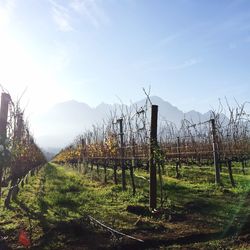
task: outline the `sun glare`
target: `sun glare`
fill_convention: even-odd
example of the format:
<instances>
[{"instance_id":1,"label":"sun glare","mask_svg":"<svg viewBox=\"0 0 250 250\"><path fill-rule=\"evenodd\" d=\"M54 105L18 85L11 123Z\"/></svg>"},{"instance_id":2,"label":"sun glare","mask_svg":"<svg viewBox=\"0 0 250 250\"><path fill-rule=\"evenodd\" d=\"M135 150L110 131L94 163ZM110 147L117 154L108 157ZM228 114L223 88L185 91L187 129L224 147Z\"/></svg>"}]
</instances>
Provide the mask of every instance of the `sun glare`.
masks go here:
<instances>
[{"instance_id":1,"label":"sun glare","mask_svg":"<svg viewBox=\"0 0 250 250\"><path fill-rule=\"evenodd\" d=\"M19 98L26 89L26 93L24 94L21 101L27 106L27 110L31 113L39 112L45 110L53 104L63 97L68 97L67 92L60 88L56 77L46 65L39 64L27 48L26 48L5 29L0 29L1 38L0 41L0 68L1 80L0 84L4 86L9 92L14 93L13 98Z\"/></svg>"}]
</instances>

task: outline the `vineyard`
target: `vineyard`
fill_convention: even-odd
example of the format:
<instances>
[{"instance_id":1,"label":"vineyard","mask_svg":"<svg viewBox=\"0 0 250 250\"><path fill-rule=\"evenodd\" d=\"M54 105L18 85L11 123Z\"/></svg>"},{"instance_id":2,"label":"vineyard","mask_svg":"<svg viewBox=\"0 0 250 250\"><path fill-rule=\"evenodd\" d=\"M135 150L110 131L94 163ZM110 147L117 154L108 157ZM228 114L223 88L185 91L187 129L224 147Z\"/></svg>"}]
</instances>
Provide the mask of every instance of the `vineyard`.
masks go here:
<instances>
[{"instance_id":1,"label":"vineyard","mask_svg":"<svg viewBox=\"0 0 250 250\"><path fill-rule=\"evenodd\" d=\"M246 110L247 103L232 108L227 103L225 108L221 105L218 111L211 111L207 120L196 122L185 119L177 126L159 115L157 105L152 104L148 95L143 107L134 106L130 108L122 105L119 109L113 110L102 124L96 125L76 138L71 145L63 149L48 163L29 131L28 123L20 106L20 101L13 102L10 95L4 91L1 96L0 119L0 158L0 186L1 196L0 213L0 249L160 249L239 249L247 249L249 245L249 226L250 221L249 198L250 186L249 171L250 149L250 118Z\"/></svg>"},{"instance_id":2,"label":"vineyard","mask_svg":"<svg viewBox=\"0 0 250 250\"><path fill-rule=\"evenodd\" d=\"M0 117L0 189L1 199L4 199L4 206L9 209L11 199L15 199L19 190L19 186L24 184L28 174L32 174L37 168L42 166L46 161L42 152L36 144L29 130L28 122L25 122L24 113L20 106L19 101L15 103L12 100L10 94L2 92L1 96Z\"/></svg>"},{"instance_id":3,"label":"vineyard","mask_svg":"<svg viewBox=\"0 0 250 250\"><path fill-rule=\"evenodd\" d=\"M246 103L242 105L237 104L237 108L232 108L227 104L229 119L223 114L226 110L221 106L219 111L210 111L210 119L195 124L191 121L184 119L180 128L162 118L158 129L158 106L151 103L150 98L148 98L143 107L133 107L129 110L119 110L111 113L109 119L99 126L93 126L93 129L86 132L77 138L74 143L62 151L55 157L54 162L61 164L70 164L84 168L96 166L97 169L104 168L104 183L107 183L107 169L113 169L113 178L114 184L118 184L117 179L117 169L122 170L122 189L126 190L126 171L129 171L134 195L136 191L136 184L134 180L134 169L143 169L150 173L150 208L154 210L157 206L157 171L161 190L162 188L162 174L166 165L175 165L176 178L180 178L180 169L182 165L189 166L198 165L201 169L205 166L214 166L215 183L222 186L220 171L221 173L222 166L226 166L231 184L234 188L236 185L233 175L233 163L241 164L241 172L246 175L246 170L247 162L250 158L250 118L245 109ZM161 191L161 200L163 199Z\"/></svg>"}]
</instances>

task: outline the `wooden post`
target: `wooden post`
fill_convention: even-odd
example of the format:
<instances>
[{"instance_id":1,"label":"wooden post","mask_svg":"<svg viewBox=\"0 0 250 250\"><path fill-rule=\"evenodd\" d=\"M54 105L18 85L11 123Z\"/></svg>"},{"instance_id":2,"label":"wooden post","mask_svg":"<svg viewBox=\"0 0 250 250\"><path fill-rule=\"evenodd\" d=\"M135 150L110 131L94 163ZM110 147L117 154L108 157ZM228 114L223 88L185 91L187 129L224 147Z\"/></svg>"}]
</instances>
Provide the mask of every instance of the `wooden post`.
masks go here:
<instances>
[{"instance_id":1,"label":"wooden post","mask_svg":"<svg viewBox=\"0 0 250 250\"><path fill-rule=\"evenodd\" d=\"M132 144L132 159L130 169L131 185L132 185L133 195L135 195L136 191L134 176L135 160L135 141L133 137Z\"/></svg>"},{"instance_id":2,"label":"wooden post","mask_svg":"<svg viewBox=\"0 0 250 250\"><path fill-rule=\"evenodd\" d=\"M3 155L0 155L0 158L4 157L5 145L5 143L7 135L7 127L8 111L9 103L11 99L9 95L10 94L2 93L1 96L0 116L0 145L3 151L4 152L0 152ZM2 159L0 162L0 197L1 197L2 179L3 176L4 162Z\"/></svg>"},{"instance_id":3,"label":"wooden post","mask_svg":"<svg viewBox=\"0 0 250 250\"><path fill-rule=\"evenodd\" d=\"M246 161L244 160L242 160L241 163L242 167L242 171L243 175L246 175L245 168Z\"/></svg>"},{"instance_id":4,"label":"wooden post","mask_svg":"<svg viewBox=\"0 0 250 250\"><path fill-rule=\"evenodd\" d=\"M157 145L157 130L158 110L158 106L156 105L152 105L151 110L151 122L150 141L150 195L149 204L151 209L156 209L157 205L157 188L156 161L156 152L155 152Z\"/></svg>"},{"instance_id":5,"label":"wooden post","mask_svg":"<svg viewBox=\"0 0 250 250\"><path fill-rule=\"evenodd\" d=\"M104 161L104 184L108 183L107 182L107 171L108 161L106 158Z\"/></svg>"},{"instance_id":6,"label":"wooden post","mask_svg":"<svg viewBox=\"0 0 250 250\"><path fill-rule=\"evenodd\" d=\"M97 175L99 178L99 162L97 162L96 167Z\"/></svg>"},{"instance_id":7,"label":"wooden post","mask_svg":"<svg viewBox=\"0 0 250 250\"><path fill-rule=\"evenodd\" d=\"M81 141L82 148L81 152L81 156L82 166L83 169L81 169L81 172L85 174L87 172L85 172L87 169L87 157L88 159L87 150L87 140L84 138L82 138Z\"/></svg>"},{"instance_id":8,"label":"wooden post","mask_svg":"<svg viewBox=\"0 0 250 250\"><path fill-rule=\"evenodd\" d=\"M228 171L230 180L232 187L235 187L236 185L233 177L232 168L232 162L233 161L229 160L227 162Z\"/></svg>"},{"instance_id":9,"label":"wooden post","mask_svg":"<svg viewBox=\"0 0 250 250\"><path fill-rule=\"evenodd\" d=\"M125 191L126 189L126 177L124 161L124 141L123 124L123 119L121 118L117 120L119 122L120 132L120 154L121 162L120 160L121 165L122 175L122 190Z\"/></svg>"},{"instance_id":10,"label":"wooden post","mask_svg":"<svg viewBox=\"0 0 250 250\"><path fill-rule=\"evenodd\" d=\"M180 137L177 137L177 148L178 158L179 166L181 166L181 157L180 144Z\"/></svg>"},{"instance_id":11,"label":"wooden post","mask_svg":"<svg viewBox=\"0 0 250 250\"><path fill-rule=\"evenodd\" d=\"M7 134L6 135L7 128L7 124L8 110L10 99L10 98L9 94L3 93L2 92L1 96L0 117L0 130L1 142L4 142L6 138Z\"/></svg>"},{"instance_id":12,"label":"wooden post","mask_svg":"<svg viewBox=\"0 0 250 250\"><path fill-rule=\"evenodd\" d=\"M176 177L177 179L180 178L179 167L180 169L180 139L181 138L177 137L177 146L178 160L176 163Z\"/></svg>"},{"instance_id":13,"label":"wooden post","mask_svg":"<svg viewBox=\"0 0 250 250\"><path fill-rule=\"evenodd\" d=\"M21 141L24 126L23 123L23 115L21 112L17 114L16 122L17 126L16 124L16 129L14 133L14 136L17 141L20 142L20 139Z\"/></svg>"},{"instance_id":14,"label":"wooden post","mask_svg":"<svg viewBox=\"0 0 250 250\"><path fill-rule=\"evenodd\" d=\"M114 162L113 171L114 169L114 184L117 185L118 184L117 177L117 163L118 165L117 160L112 161Z\"/></svg>"},{"instance_id":15,"label":"wooden post","mask_svg":"<svg viewBox=\"0 0 250 250\"><path fill-rule=\"evenodd\" d=\"M215 174L215 184L221 184L220 175L220 167L219 160L218 145L216 132L215 119L211 119L212 131L213 147L213 156L214 160Z\"/></svg>"}]
</instances>

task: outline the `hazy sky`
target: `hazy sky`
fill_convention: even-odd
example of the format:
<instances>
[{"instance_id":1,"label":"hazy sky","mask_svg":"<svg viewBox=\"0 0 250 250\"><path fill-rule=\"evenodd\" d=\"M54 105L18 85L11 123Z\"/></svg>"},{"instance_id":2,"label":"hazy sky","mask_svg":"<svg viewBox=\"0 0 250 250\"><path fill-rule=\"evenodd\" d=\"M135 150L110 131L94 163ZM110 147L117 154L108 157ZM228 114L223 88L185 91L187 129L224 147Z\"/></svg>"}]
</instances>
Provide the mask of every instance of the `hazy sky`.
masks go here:
<instances>
[{"instance_id":1,"label":"hazy sky","mask_svg":"<svg viewBox=\"0 0 250 250\"><path fill-rule=\"evenodd\" d=\"M0 84L4 85L14 96L20 95L27 85L24 102L28 104L31 116L35 109L39 111L52 105L57 102L73 99L95 106L102 102L119 102L117 95L126 103L144 98L142 88L151 85L152 93L161 97L185 111L193 109L203 112L207 111L211 106L216 106L218 98L235 98L240 102L250 100L250 0L109 0L0 0Z\"/></svg>"}]
</instances>

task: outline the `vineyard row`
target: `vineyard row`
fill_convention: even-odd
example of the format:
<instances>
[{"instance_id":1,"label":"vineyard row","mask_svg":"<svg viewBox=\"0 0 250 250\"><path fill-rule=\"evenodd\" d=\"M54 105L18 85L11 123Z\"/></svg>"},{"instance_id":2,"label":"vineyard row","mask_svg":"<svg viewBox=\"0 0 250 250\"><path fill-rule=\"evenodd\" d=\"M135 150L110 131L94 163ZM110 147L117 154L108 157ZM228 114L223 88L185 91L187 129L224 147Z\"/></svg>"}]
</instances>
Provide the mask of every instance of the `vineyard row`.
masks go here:
<instances>
[{"instance_id":1,"label":"vineyard row","mask_svg":"<svg viewBox=\"0 0 250 250\"><path fill-rule=\"evenodd\" d=\"M3 92L1 95L0 118L0 188L1 200L4 193L7 194L3 197L5 207L9 208L11 199L16 197L19 190L19 185L23 185L29 173L33 173L38 167L44 164L46 160L42 152L35 142L33 137L30 133L28 123L24 118L24 111L21 109L19 101L15 102L12 101L10 94Z\"/></svg>"},{"instance_id":2,"label":"vineyard row","mask_svg":"<svg viewBox=\"0 0 250 250\"><path fill-rule=\"evenodd\" d=\"M73 143L64 149L54 158L54 162L61 163L66 163L76 165L80 163L93 166L94 165L103 167L106 174L106 168L113 168L114 174L114 181L117 185L117 169L120 168L122 172L122 188L126 189L125 171L129 169L133 187L134 190L133 172L135 168L143 168L148 170L150 174L150 198L155 200L157 183L156 174L158 167L173 164L175 165L177 178L180 176L179 169L183 164L188 165L197 165L201 166L210 165L214 165L215 173L215 184L221 184L220 171L222 163L227 166L232 186L235 186L233 175L233 162L241 162L243 174L245 171L246 163L250 158L250 123L249 116L245 111L245 104L239 105L235 108L228 107L229 113L229 117L226 119L224 113L211 111L209 120L201 122L195 124L191 121L184 119L179 127L170 122L163 121L158 119L158 106L149 104L147 101L144 107L135 107L134 110L120 110L120 112L113 112L107 120L100 126L94 125L92 129L77 137ZM154 201L150 208L156 207ZM161 174L158 170L160 179Z\"/></svg>"}]
</instances>

